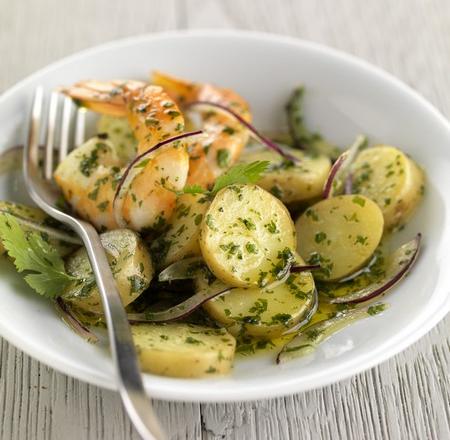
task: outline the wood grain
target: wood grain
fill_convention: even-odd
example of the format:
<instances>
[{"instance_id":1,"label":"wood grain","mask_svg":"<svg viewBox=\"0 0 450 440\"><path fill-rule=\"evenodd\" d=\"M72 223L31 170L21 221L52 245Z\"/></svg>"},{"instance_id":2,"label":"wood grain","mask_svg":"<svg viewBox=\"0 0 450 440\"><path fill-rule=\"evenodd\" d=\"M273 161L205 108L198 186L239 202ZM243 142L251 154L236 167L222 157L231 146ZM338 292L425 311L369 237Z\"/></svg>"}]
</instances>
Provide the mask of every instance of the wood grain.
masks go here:
<instances>
[{"instance_id":1,"label":"wood grain","mask_svg":"<svg viewBox=\"0 0 450 440\"><path fill-rule=\"evenodd\" d=\"M0 0L0 92L41 66L73 52L112 39L140 33L179 28L241 28L286 34L317 41L357 55L393 73L415 88L450 118L450 3L446 0L381 0L374 2L323 0L319 2L291 0L178 0L152 1L129 0L125 2L118 0L30 0L26 2ZM325 388L284 398L247 403L225 404L203 404L155 402L156 408L172 439L439 439L450 439L450 316L409 349L385 363L353 378ZM115 393L88 385L56 372L23 354L5 341L0 340L0 439L137 439Z\"/></svg>"}]
</instances>

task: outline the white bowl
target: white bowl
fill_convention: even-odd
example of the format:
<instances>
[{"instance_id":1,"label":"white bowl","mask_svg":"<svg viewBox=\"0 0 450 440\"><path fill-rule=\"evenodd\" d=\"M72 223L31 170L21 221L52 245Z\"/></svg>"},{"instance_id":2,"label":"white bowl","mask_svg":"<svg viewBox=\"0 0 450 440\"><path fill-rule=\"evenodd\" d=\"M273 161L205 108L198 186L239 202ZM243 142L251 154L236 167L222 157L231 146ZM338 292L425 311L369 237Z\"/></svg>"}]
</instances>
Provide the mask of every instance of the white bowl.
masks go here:
<instances>
[{"instance_id":1,"label":"white bowl","mask_svg":"<svg viewBox=\"0 0 450 440\"><path fill-rule=\"evenodd\" d=\"M279 366L275 364L273 355L237 361L233 372L229 377L203 380L185 380L146 375L145 383L150 395L157 398L192 401L228 401L264 398L295 393L335 382L373 366L400 352L430 330L450 310L450 230L449 223L450 201L450 127L447 121L427 102L404 84L376 68L353 57L322 46L289 38L245 32L199 31L144 36L111 43L67 58L36 73L7 91L0 99L0 149L22 142L27 113L34 87L41 84L49 88L87 78L147 78L149 70L158 69L200 81L208 81L235 89L249 101L254 112L256 126L266 129L276 129L285 125L283 108L290 91L301 82L308 87L305 104L308 124L342 146L350 143L358 133L366 133L372 141L396 145L414 157L427 170L428 180L425 200L414 219L401 234L405 241L421 231L424 237L421 255L411 275L384 298L392 307L382 315L356 323L321 345L315 355ZM105 345L96 346L87 344L65 326L57 316L51 303L32 292L4 259L0 268L0 288L2 299L0 310L0 334L25 352L54 368L82 380L115 390L112 365ZM17 174L0 177L0 199L24 200L23 186Z\"/></svg>"}]
</instances>

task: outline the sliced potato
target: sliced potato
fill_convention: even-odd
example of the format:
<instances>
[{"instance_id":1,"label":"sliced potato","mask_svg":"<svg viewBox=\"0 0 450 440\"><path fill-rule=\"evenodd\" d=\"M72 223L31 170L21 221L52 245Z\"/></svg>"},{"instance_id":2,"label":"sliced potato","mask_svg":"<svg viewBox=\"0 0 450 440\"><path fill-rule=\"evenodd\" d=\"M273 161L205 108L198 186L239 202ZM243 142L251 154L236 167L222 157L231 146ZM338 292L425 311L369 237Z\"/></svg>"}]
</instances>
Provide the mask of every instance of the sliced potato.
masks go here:
<instances>
[{"instance_id":1,"label":"sliced potato","mask_svg":"<svg viewBox=\"0 0 450 440\"><path fill-rule=\"evenodd\" d=\"M314 199L322 194L323 187L329 173L331 166L331 162L329 158L323 155L312 156L306 155L301 151L293 149L288 149L289 154L299 158L298 164L282 159L276 152L267 150L262 150L255 152L247 152L242 155L241 162L250 163L257 160L266 160L272 162L269 169L258 182L258 185L270 192L285 203L294 203Z\"/></svg>"},{"instance_id":2,"label":"sliced potato","mask_svg":"<svg viewBox=\"0 0 450 440\"><path fill-rule=\"evenodd\" d=\"M165 267L177 261L190 257L201 255L199 242L201 223L210 204L203 194L184 194L177 199L175 211L172 217L169 229L160 237L152 243L151 248L154 258L155 263L160 267Z\"/></svg>"},{"instance_id":3,"label":"sliced potato","mask_svg":"<svg viewBox=\"0 0 450 440\"><path fill-rule=\"evenodd\" d=\"M385 224L387 230L404 225L408 220L420 201L424 189L425 177L423 171L417 166L415 162L398 149L387 145L381 145L361 151L352 167L354 191L364 195L375 201L380 207L383 213Z\"/></svg>"},{"instance_id":4,"label":"sliced potato","mask_svg":"<svg viewBox=\"0 0 450 440\"><path fill-rule=\"evenodd\" d=\"M118 229L101 234L102 244L106 251L112 271L120 293L124 307L133 301L148 287L153 276L153 268L150 256L139 236L133 231L125 229ZM82 280L81 282L74 282L67 288L63 295L64 300L81 309L94 312L102 312L102 306L100 297L85 248L82 248L69 257L66 263L66 269L68 273Z\"/></svg>"},{"instance_id":5,"label":"sliced potato","mask_svg":"<svg viewBox=\"0 0 450 440\"><path fill-rule=\"evenodd\" d=\"M215 320L227 328L234 334L245 334L249 336L271 339L280 336L287 330L307 318L316 303L316 297L314 281L310 271L300 273L292 273L285 282L279 282L272 286L264 288L252 288L248 289L238 288L232 290L206 302L203 306L206 312Z\"/></svg>"},{"instance_id":6,"label":"sliced potato","mask_svg":"<svg viewBox=\"0 0 450 440\"><path fill-rule=\"evenodd\" d=\"M229 373L233 363L236 341L225 329L216 329L190 324L178 323L164 325L148 324L140 324L132 325L131 328L142 369L147 372L166 376L190 378L202 377Z\"/></svg>"},{"instance_id":7,"label":"sliced potato","mask_svg":"<svg viewBox=\"0 0 450 440\"><path fill-rule=\"evenodd\" d=\"M49 236L45 231L46 227L52 228L58 230L64 231L61 224L49 216L43 211L41 209L7 201L0 201L0 213L4 212L12 215L17 218L23 230L30 231L40 232L42 237L55 247L59 255L64 256L76 249L79 246ZM0 256L5 250L0 239ZM27 226L26 222L30 222L36 225L35 229ZM45 229L38 230L41 225ZM19 221L23 218L24 222Z\"/></svg>"},{"instance_id":8,"label":"sliced potato","mask_svg":"<svg viewBox=\"0 0 450 440\"><path fill-rule=\"evenodd\" d=\"M377 204L364 196L358 195L344 195L324 200L312 206L305 211L296 222L298 241L298 252L309 264L321 264L321 269L314 272L315 277L322 280L336 280L344 277L354 272L366 263L374 253L382 237L384 222L382 213Z\"/></svg>"},{"instance_id":9,"label":"sliced potato","mask_svg":"<svg viewBox=\"0 0 450 440\"><path fill-rule=\"evenodd\" d=\"M279 200L263 189L254 185L233 185L223 189L217 194L206 213L202 226L200 240L200 247L206 263L215 276L230 286L239 287L265 286L282 277L286 274L294 258L296 237L293 223L289 213L286 208Z\"/></svg>"},{"instance_id":10,"label":"sliced potato","mask_svg":"<svg viewBox=\"0 0 450 440\"><path fill-rule=\"evenodd\" d=\"M97 132L103 134L107 134L109 139L115 147L117 155L126 163L133 159L137 153L137 141L134 136L133 132L127 118L125 117L117 117L106 115L102 115L99 119L97 125Z\"/></svg>"}]
</instances>

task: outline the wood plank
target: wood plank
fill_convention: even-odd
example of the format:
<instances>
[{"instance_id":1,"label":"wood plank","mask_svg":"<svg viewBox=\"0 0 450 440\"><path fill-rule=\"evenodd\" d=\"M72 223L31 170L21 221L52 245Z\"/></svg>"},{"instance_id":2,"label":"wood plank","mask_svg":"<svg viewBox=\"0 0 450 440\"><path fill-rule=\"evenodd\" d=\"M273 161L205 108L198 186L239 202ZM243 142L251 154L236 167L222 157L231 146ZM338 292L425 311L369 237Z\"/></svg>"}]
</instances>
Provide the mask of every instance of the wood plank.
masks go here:
<instances>
[{"instance_id":1,"label":"wood plank","mask_svg":"<svg viewBox=\"0 0 450 440\"><path fill-rule=\"evenodd\" d=\"M77 440L81 438L90 440L107 439L139 439L122 408L120 399L117 393L84 383L57 372L32 359L1 339L0 388L0 439L46 439ZM154 401L155 409L162 423L168 431L170 438L195 440L201 437L201 426L200 405L193 403L179 403L160 401Z\"/></svg>"},{"instance_id":2,"label":"wood plank","mask_svg":"<svg viewBox=\"0 0 450 440\"><path fill-rule=\"evenodd\" d=\"M177 0L144 0L95 0L60 1L54 0L31 0L26 2L17 1L2 3L2 12L0 16L0 51L3 68L0 73L0 92L22 78L54 61L83 49L116 39L139 34L162 31L177 28L178 16Z\"/></svg>"}]
</instances>

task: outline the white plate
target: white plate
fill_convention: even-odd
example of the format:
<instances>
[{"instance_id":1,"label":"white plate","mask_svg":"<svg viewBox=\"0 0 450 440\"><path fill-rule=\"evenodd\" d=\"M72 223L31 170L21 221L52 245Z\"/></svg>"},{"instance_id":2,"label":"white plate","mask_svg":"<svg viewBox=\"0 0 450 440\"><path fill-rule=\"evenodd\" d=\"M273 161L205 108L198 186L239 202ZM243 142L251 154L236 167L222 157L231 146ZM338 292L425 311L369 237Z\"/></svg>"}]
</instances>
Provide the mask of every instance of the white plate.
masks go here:
<instances>
[{"instance_id":1,"label":"white plate","mask_svg":"<svg viewBox=\"0 0 450 440\"><path fill-rule=\"evenodd\" d=\"M209 81L235 89L251 102L257 127L274 130L285 125L283 107L292 88L300 83L307 85L306 107L308 124L341 145L349 144L358 133L366 133L372 141L397 145L413 156L427 170L428 180L425 200L414 219L402 233L402 239L412 238L419 229L424 234L424 247L412 274L385 298L392 307L381 316L359 322L324 343L313 356L277 367L272 356L238 360L231 377L203 380L183 380L147 375L144 380L149 393L156 398L192 401L226 401L255 399L290 394L335 382L382 362L410 345L434 326L450 310L450 229L449 224L450 202L450 125L427 101L396 79L366 63L332 49L293 39L253 33L200 31L170 33L128 39L83 52L47 67L7 91L0 99L0 150L22 141L26 115L34 87L40 83L49 88L87 78L146 78L149 71L155 68L200 81ZM114 389L113 370L106 348L87 344L66 327L57 317L51 304L30 291L8 263L2 260L0 270L0 334L25 352L56 369L90 383ZM21 200L25 195L16 175L0 180L0 199Z\"/></svg>"}]
</instances>

